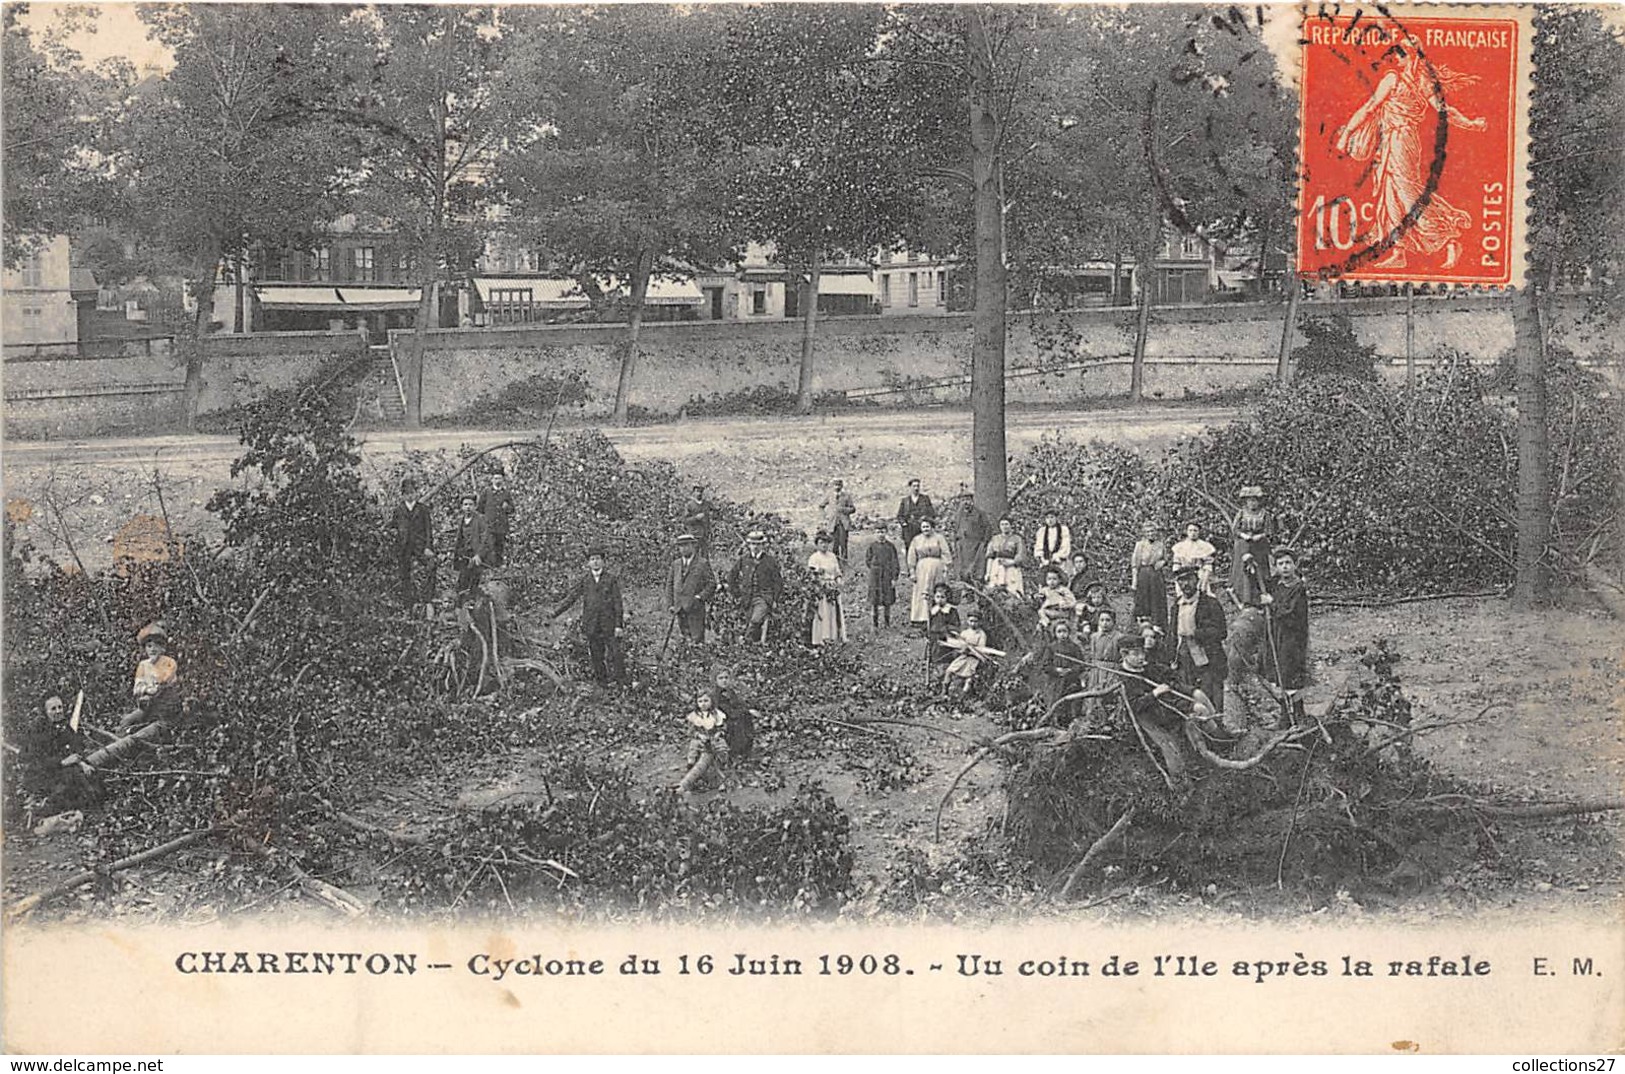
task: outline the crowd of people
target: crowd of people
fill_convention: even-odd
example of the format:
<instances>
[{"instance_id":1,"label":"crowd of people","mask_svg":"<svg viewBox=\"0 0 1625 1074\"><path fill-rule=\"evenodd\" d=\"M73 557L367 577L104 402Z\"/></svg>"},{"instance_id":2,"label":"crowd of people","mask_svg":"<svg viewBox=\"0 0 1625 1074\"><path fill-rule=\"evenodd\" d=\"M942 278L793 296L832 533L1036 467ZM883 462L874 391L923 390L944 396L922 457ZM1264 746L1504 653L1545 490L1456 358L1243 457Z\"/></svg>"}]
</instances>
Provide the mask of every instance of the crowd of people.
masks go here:
<instances>
[{"instance_id":1,"label":"crowd of people","mask_svg":"<svg viewBox=\"0 0 1625 1074\"><path fill-rule=\"evenodd\" d=\"M862 553L871 631L889 630L898 600L907 601L906 628L923 640L927 681L946 698L963 700L986 688L1000 668L1031 669L1041 682L1047 719L1058 722L1097 715L1117 698L1143 723L1196 719L1233 730L1247 707L1242 686L1258 686L1278 703L1278 719L1293 719L1308 674L1309 600L1294 549L1272 543L1274 526L1262 486L1243 486L1231 528L1226 586L1219 586L1220 550L1193 521L1171 546L1155 523L1147 521L1127 563L1128 590L1115 599L1106 580L1091 572L1068 524L1051 508L1029 539L1006 516L983 541L938 530L939 513L916 478ZM813 589L807 609L785 609L786 576L762 529L747 531L740 553L721 571L713 561L714 511L698 484L680 511L675 549L660 592L669 617L663 651L675 638L681 650L704 645L718 598L734 603L744 644L764 644L775 630L796 630L814 648L848 642L852 632L845 603L857 506L842 481L835 479L819 508L821 523L805 565ZM160 735L175 721L180 699L178 672L162 624L151 624L138 637L145 652L133 682L134 708L98 748L90 746L59 695L45 701L42 734L60 772L89 774L147 735ZM629 616L622 580L602 543L585 547L585 565L550 612L554 620L578 604L591 679L607 687L626 680L625 640ZM516 506L503 469L493 466L481 487L461 493L450 560L459 605L478 599L486 572L504 564ZM685 717L693 733L682 790L713 783L728 758L749 752L756 712L723 670ZM405 606L432 615L438 573L432 517L416 479L404 478L392 520L398 586ZM1037 621L1037 639L1003 630L1000 645L1023 640L1029 649L1017 655L989 645L989 620L1013 623L1024 605ZM954 574L955 554L980 560Z\"/></svg>"}]
</instances>

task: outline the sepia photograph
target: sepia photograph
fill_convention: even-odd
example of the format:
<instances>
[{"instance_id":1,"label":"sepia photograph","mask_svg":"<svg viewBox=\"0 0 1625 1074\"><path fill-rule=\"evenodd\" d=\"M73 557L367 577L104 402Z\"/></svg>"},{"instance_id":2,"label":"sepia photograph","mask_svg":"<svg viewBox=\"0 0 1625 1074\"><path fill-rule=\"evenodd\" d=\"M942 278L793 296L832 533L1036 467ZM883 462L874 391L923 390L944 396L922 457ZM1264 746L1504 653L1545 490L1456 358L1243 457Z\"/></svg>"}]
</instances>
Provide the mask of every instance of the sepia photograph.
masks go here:
<instances>
[{"instance_id":1,"label":"sepia photograph","mask_svg":"<svg viewBox=\"0 0 1625 1074\"><path fill-rule=\"evenodd\" d=\"M10 1053L645 1051L1602 1052L1625 1050L1625 350L1625 5L764 4L5 3L3 113L3 1047ZM152 1001L86 1020L80 997L101 988ZM694 1010L715 1002L743 1012L734 1034Z\"/></svg>"}]
</instances>

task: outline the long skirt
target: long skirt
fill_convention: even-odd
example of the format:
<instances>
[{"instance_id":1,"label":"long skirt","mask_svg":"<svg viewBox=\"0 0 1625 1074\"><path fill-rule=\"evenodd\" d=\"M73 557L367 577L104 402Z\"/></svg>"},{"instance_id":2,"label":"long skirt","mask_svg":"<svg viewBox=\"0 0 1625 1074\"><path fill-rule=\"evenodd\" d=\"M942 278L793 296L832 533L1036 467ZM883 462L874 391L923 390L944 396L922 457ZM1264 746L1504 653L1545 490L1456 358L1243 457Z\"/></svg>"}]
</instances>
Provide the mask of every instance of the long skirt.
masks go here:
<instances>
[{"instance_id":1,"label":"long skirt","mask_svg":"<svg viewBox=\"0 0 1625 1074\"><path fill-rule=\"evenodd\" d=\"M1233 543L1230 584L1238 602L1245 607L1259 604L1260 588L1258 578L1269 569L1269 545L1267 541L1246 541L1238 538ZM1245 569L1243 556L1253 555L1257 574L1249 574Z\"/></svg>"},{"instance_id":2,"label":"long skirt","mask_svg":"<svg viewBox=\"0 0 1625 1074\"><path fill-rule=\"evenodd\" d=\"M985 575L985 583L988 588L993 589L1003 588L1018 597L1024 596L1024 576L1021 566L1004 567L997 559L988 559Z\"/></svg>"},{"instance_id":3,"label":"long skirt","mask_svg":"<svg viewBox=\"0 0 1625 1074\"><path fill-rule=\"evenodd\" d=\"M812 623L811 644L816 647L831 641L846 641L846 632L843 611L838 597L822 597L816 604Z\"/></svg>"},{"instance_id":4,"label":"long skirt","mask_svg":"<svg viewBox=\"0 0 1625 1074\"><path fill-rule=\"evenodd\" d=\"M915 570L916 579L913 586L910 608L910 621L917 624L926 622L929 614L931 593L935 586L946 578L946 566L940 557L921 558L917 563Z\"/></svg>"},{"instance_id":5,"label":"long skirt","mask_svg":"<svg viewBox=\"0 0 1625 1074\"><path fill-rule=\"evenodd\" d=\"M1134 595L1133 615L1136 620L1147 618L1155 625L1166 631L1168 624L1168 598L1167 583L1162 571L1150 566L1143 566L1138 569L1138 577Z\"/></svg>"}]
</instances>

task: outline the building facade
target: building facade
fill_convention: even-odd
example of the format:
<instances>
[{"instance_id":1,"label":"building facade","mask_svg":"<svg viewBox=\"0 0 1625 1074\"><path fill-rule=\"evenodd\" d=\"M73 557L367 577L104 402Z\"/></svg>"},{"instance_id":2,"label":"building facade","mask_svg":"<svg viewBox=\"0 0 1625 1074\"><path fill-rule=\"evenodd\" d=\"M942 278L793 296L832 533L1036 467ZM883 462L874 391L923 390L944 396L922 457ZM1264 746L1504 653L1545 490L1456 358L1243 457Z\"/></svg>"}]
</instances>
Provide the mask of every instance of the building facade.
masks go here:
<instances>
[{"instance_id":1,"label":"building facade","mask_svg":"<svg viewBox=\"0 0 1625 1074\"><path fill-rule=\"evenodd\" d=\"M0 284L3 289L3 305L0 309L0 322L3 326L3 340L6 345L56 346L66 349L75 348L84 335L80 327L95 315L97 286L93 276L87 270L73 266L70 242L67 236L58 235L44 239L17 269L5 269Z\"/></svg>"}]
</instances>

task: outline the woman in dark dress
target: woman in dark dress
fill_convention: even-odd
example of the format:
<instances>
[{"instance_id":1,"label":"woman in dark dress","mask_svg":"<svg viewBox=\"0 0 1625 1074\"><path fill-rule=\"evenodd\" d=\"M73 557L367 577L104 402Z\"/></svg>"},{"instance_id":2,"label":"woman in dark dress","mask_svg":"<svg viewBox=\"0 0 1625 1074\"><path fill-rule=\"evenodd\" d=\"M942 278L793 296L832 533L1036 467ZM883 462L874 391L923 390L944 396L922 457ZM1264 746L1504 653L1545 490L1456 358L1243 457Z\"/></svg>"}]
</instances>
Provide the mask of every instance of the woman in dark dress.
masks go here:
<instances>
[{"instance_id":1,"label":"woman in dark dress","mask_svg":"<svg viewBox=\"0 0 1625 1074\"><path fill-rule=\"evenodd\" d=\"M1263 579L1267 573L1269 564L1271 519L1262 506L1264 489L1257 485L1246 485L1239 492L1243 506L1232 522L1233 540L1230 587L1238 603L1244 607L1257 605L1263 590Z\"/></svg>"}]
</instances>

